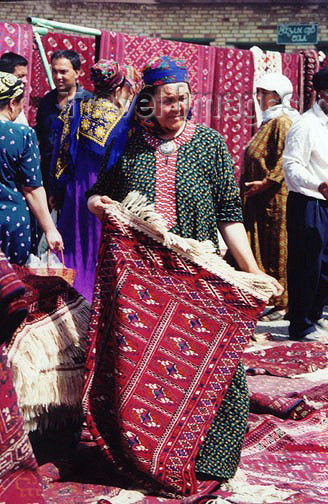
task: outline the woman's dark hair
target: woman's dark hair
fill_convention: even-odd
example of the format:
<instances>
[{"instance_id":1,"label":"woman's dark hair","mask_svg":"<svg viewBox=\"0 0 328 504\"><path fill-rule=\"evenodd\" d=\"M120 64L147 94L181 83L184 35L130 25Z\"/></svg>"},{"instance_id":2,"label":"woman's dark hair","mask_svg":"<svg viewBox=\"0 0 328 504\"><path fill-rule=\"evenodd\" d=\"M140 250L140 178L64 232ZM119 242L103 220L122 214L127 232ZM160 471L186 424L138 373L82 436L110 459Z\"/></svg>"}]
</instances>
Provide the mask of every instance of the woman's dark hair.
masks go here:
<instances>
[{"instance_id":1,"label":"woman's dark hair","mask_svg":"<svg viewBox=\"0 0 328 504\"><path fill-rule=\"evenodd\" d=\"M94 93L97 97L102 98L106 98L106 99L110 97L116 89L121 89L123 88L125 84L130 84L126 81L125 77L123 81L123 82L113 88L109 89L106 85L96 84L94 84Z\"/></svg>"},{"instance_id":2,"label":"woman's dark hair","mask_svg":"<svg viewBox=\"0 0 328 504\"><path fill-rule=\"evenodd\" d=\"M79 54L72 50L59 50L54 52L51 56L51 63L55 60L57 60L63 58L68 59L71 63L74 70L80 70L81 66L81 62Z\"/></svg>"},{"instance_id":3,"label":"woman's dark hair","mask_svg":"<svg viewBox=\"0 0 328 504\"><path fill-rule=\"evenodd\" d=\"M6 72L9 73L14 73L16 65L17 66L26 66L28 65L28 61L22 56L18 54L12 52L8 52L1 55L0 60L0 71Z\"/></svg>"},{"instance_id":4,"label":"woman's dark hair","mask_svg":"<svg viewBox=\"0 0 328 504\"><path fill-rule=\"evenodd\" d=\"M0 110L3 110L9 103L12 99L13 98L7 98L3 100L0 100ZM24 96L24 91L22 91L22 93L16 97L15 98L18 104L23 98Z\"/></svg>"}]
</instances>

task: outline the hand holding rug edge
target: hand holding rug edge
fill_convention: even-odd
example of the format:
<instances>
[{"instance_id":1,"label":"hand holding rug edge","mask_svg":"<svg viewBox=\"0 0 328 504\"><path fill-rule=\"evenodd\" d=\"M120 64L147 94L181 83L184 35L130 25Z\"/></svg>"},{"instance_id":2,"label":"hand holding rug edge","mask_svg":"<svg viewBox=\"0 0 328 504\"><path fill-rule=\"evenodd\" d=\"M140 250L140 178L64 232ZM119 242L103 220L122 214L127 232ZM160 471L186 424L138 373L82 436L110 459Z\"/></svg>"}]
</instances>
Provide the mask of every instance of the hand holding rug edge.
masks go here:
<instances>
[{"instance_id":1,"label":"hand holding rug edge","mask_svg":"<svg viewBox=\"0 0 328 504\"><path fill-rule=\"evenodd\" d=\"M119 214L122 221L130 226L140 229L145 233L156 241L159 241L169 248L182 255L186 258L199 265L210 272L221 276L226 280L250 292L260 299L266 302L275 294L273 287L269 280L264 276L237 270L227 263L216 251L214 244L209 240L201 242L191 238L183 238L167 230L167 226L165 221L160 215L155 212L154 204L149 204L146 197L137 191L131 191L121 203L113 200L107 205L106 214L112 213L116 216Z\"/></svg>"}]
</instances>

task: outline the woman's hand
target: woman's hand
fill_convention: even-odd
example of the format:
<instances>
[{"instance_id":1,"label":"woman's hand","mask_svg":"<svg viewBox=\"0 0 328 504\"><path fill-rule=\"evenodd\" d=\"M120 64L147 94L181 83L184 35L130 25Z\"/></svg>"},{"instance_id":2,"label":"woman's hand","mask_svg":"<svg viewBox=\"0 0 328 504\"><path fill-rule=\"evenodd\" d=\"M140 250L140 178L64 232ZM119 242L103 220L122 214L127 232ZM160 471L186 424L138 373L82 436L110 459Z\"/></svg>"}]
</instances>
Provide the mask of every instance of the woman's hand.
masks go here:
<instances>
[{"instance_id":1,"label":"woman's hand","mask_svg":"<svg viewBox=\"0 0 328 504\"><path fill-rule=\"evenodd\" d=\"M272 186L273 182L272 181L265 178L266 179L260 180L258 180L250 182L245 182L244 185L249 189L242 196L246 199L255 195L267 189Z\"/></svg>"},{"instance_id":2,"label":"woman's hand","mask_svg":"<svg viewBox=\"0 0 328 504\"><path fill-rule=\"evenodd\" d=\"M55 228L45 232L45 237L49 247L52 251L53 249L57 250L63 250L64 248L62 237L61 235L56 228Z\"/></svg>"},{"instance_id":3,"label":"woman's hand","mask_svg":"<svg viewBox=\"0 0 328 504\"><path fill-rule=\"evenodd\" d=\"M100 220L102 220L105 211L108 204L109 204L113 201L107 196L94 195L90 197L89 196L87 203L88 208L90 212L94 214Z\"/></svg>"},{"instance_id":4,"label":"woman's hand","mask_svg":"<svg viewBox=\"0 0 328 504\"><path fill-rule=\"evenodd\" d=\"M30 187L22 187L23 193L29 207L36 218L42 230L44 231L49 248L59 250L63 249L63 240L54 223L49 212L45 191L43 186L35 187Z\"/></svg>"},{"instance_id":5,"label":"woman's hand","mask_svg":"<svg viewBox=\"0 0 328 504\"><path fill-rule=\"evenodd\" d=\"M263 276L267 282L268 281L272 286L274 291L273 297L277 297L282 295L284 291L284 289L282 285L277 281L277 279L263 272L262 270L258 269L258 271L256 271L252 272L260 276Z\"/></svg>"}]
</instances>

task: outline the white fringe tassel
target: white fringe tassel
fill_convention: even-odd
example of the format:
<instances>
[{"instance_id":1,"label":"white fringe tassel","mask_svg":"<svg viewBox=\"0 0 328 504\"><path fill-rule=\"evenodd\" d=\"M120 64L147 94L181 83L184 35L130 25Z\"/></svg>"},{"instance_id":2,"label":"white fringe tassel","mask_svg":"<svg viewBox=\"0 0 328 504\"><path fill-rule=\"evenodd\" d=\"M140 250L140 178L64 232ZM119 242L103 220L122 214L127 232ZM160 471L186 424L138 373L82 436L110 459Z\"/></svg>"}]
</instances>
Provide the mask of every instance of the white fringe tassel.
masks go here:
<instances>
[{"instance_id":1,"label":"white fringe tassel","mask_svg":"<svg viewBox=\"0 0 328 504\"><path fill-rule=\"evenodd\" d=\"M85 502L89 504L97 504L101 499L111 504L133 504L140 503L140 504L144 501L145 497L143 493L136 491L122 490L117 496L111 497L104 495L102 495L88 499L87 498Z\"/></svg>"},{"instance_id":2,"label":"white fringe tassel","mask_svg":"<svg viewBox=\"0 0 328 504\"><path fill-rule=\"evenodd\" d=\"M50 410L56 407L62 406L76 409L81 408L81 398L83 383L85 343L90 315L90 304L80 296L70 308L64 307L54 314L32 324L28 324L16 333L8 352L8 360L12 367L14 384L18 399L18 404L23 414L26 430L34 430L38 427L41 420L44 425L51 426Z\"/></svg>"},{"instance_id":3,"label":"white fringe tassel","mask_svg":"<svg viewBox=\"0 0 328 504\"><path fill-rule=\"evenodd\" d=\"M167 225L165 219L155 212L154 204L149 204L145 196L136 191L132 191L127 196L122 203L114 201L107 205L107 213L110 213L116 217L123 223L132 227L144 233L163 245L195 263L199 265L208 271L217 275L226 281L244 290L263 301L267 302L274 293L272 284L262 276L243 272L237 271L224 260L217 252L213 243L208 240L201 242L193 239L183 238L167 230Z\"/></svg>"},{"instance_id":4,"label":"white fringe tassel","mask_svg":"<svg viewBox=\"0 0 328 504\"><path fill-rule=\"evenodd\" d=\"M244 471L238 468L235 476L226 483L222 484L220 488L224 491L233 493L233 495L226 498L224 501L220 498L208 501L206 504L217 504L223 502L229 502L238 504L242 503L245 504L266 504L282 502L297 492L278 489L273 485L263 486L265 485L252 485L247 482L247 477Z\"/></svg>"}]
</instances>

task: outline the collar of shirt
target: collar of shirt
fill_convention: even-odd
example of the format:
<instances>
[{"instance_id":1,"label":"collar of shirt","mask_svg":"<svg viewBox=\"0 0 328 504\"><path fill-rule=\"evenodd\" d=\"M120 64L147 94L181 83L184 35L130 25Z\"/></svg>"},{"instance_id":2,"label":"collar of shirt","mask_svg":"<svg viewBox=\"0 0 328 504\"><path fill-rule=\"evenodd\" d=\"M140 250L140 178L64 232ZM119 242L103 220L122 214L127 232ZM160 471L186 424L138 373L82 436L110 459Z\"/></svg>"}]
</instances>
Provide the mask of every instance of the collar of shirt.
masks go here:
<instances>
[{"instance_id":1,"label":"collar of shirt","mask_svg":"<svg viewBox=\"0 0 328 504\"><path fill-rule=\"evenodd\" d=\"M68 100L70 101L74 99L80 99L84 98L85 94L90 92L87 91L83 88L81 86L78 82L77 84L76 91L74 96ZM57 99L57 91L55 88L54 92L55 91L53 98L54 98L54 104L57 110L61 111L61 109Z\"/></svg>"},{"instance_id":2,"label":"collar of shirt","mask_svg":"<svg viewBox=\"0 0 328 504\"><path fill-rule=\"evenodd\" d=\"M79 99L79 98L83 98L85 93L86 93L86 90L83 89L79 83L77 83L76 94L75 92L74 98Z\"/></svg>"},{"instance_id":3,"label":"collar of shirt","mask_svg":"<svg viewBox=\"0 0 328 504\"><path fill-rule=\"evenodd\" d=\"M325 113L317 102L313 105L313 111L314 113L319 119L322 124L322 125L326 126L328 123L328 115L326 114Z\"/></svg>"}]
</instances>

